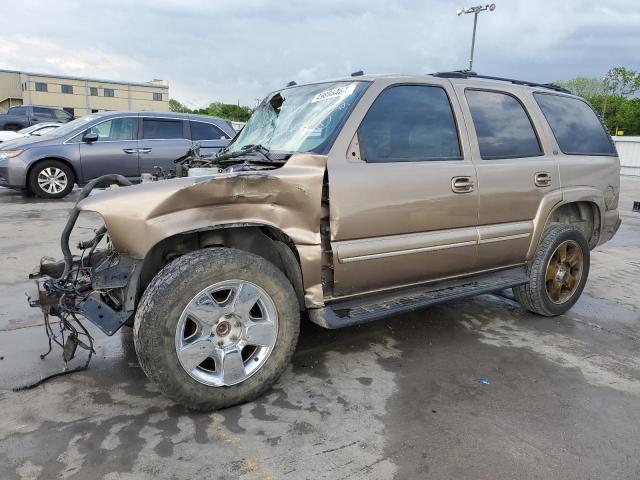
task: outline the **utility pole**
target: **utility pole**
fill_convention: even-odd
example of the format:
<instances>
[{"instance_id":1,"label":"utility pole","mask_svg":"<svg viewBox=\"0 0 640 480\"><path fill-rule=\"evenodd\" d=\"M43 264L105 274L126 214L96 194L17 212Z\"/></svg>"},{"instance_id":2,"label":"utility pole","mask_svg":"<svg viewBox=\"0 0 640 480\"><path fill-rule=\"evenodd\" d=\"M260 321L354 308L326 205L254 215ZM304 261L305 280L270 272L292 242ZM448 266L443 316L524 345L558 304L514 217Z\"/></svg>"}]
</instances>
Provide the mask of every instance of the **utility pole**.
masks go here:
<instances>
[{"instance_id":1,"label":"utility pole","mask_svg":"<svg viewBox=\"0 0 640 480\"><path fill-rule=\"evenodd\" d=\"M473 63L475 43L475 39L476 35L478 14L483 11L494 11L497 5L493 4L488 4L483 6L482 5L473 7L465 7L457 11L457 15L460 16L463 14L474 13L474 20L472 38L470 55L468 71L473 71Z\"/></svg>"}]
</instances>

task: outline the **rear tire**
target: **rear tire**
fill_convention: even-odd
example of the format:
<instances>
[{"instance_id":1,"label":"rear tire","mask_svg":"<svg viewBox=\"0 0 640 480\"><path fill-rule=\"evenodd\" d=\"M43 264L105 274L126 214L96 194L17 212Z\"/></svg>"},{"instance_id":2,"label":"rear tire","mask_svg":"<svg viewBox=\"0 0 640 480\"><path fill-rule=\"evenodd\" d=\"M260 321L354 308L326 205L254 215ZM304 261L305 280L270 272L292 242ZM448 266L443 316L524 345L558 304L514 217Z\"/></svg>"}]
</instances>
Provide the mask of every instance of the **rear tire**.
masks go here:
<instances>
[{"instance_id":1,"label":"rear tire","mask_svg":"<svg viewBox=\"0 0 640 480\"><path fill-rule=\"evenodd\" d=\"M190 253L171 262L157 274L142 296L135 318L134 333L135 348L142 369L164 394L174 401L194 410L209 411L249 401L264 393L284 372L296 347L300 327L298 302L293 287L281 271L265 259L247 252L226 248L211 248Z\"/></svg>"},{"instance_id":2,"label":"rear tire","mask_svg":"<svg viewBox=\"0 0 640 480\"><path fill-rule=\"evenodd\" d=\"M586 283L589 271L590 257L588 242L581 229L572 225L553 223L546 228L533 260L527 270L530 278L530 283L513 288L515 299L527 310L545 316L557 316L563 314L573 306L580 296Z\"/></svg>"},{"instance_id":3,"label":"rear tire","mask_svg":"<svg viewBox=\"0 0 640 480\"><path fill-rule=\"evenodd\" d=\"M75 177L71 168L63 162L56 160L45 160L35 165L29 173L28 182L30 190L38 197L48 199L56 199L65 197L72 191L75 181Z\"/></svg>"}]
</instances>

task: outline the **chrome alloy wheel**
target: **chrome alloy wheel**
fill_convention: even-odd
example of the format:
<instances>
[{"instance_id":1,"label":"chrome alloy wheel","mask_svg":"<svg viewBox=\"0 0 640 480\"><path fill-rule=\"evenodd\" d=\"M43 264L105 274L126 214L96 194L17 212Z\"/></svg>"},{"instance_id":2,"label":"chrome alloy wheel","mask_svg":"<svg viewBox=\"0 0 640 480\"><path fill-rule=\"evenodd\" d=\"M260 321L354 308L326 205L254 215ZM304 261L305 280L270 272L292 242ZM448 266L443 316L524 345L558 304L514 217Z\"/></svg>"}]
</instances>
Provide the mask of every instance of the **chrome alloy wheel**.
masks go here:
<instances>
[{"instance_id":1,"label":"chrome alloy wheel","mask_svg":"<svg viewBox=\"0 0 640 480\"><path fill-rule=\"evenodd\" d=\"M62 170L56 167L47 167L38 173L37 180L38 186L45 192L49 194L57 194L63 191L67 187L68 181L66 173Z\"/></svg>"},{"instance_id":2,"label":"chrome alloy wheel","mask_svg":"<svg viewBox=\"0 0 640 480\"><path fill-rule=\"evenodd\" d=\"M562 304L571 298L577 289L582 276L583 266L583 254L581 246L576 242L572 240L567 240L559 245L551 257L548 263L545 277L547 294L550 300L556 304Z\"/></svg>"},{"instance_id":3,"label":"chrome alloy wheel","mask_svg":"<svg viewBox=\"0 0 640 480\"><path fill-rule=\"evenodd\" d=\"M175 347L180 364L191 377L200 383L211 386L231 386L242 382L258 371L265 363L274 348L278 332L278 323L277 312L273 300L261 287L244 280L228 280L213 284L195 295L183 311L177 325L175 337Z\"/></svg>"}]
</instances>

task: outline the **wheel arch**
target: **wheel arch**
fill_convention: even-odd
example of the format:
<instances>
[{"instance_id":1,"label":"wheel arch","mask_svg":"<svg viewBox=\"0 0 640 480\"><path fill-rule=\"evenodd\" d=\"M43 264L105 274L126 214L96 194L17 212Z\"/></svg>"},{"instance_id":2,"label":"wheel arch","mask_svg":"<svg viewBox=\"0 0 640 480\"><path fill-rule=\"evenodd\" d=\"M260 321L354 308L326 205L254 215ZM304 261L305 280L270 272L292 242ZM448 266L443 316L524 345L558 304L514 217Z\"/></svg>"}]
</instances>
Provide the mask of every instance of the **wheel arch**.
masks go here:
<instances>
[{"instance_id":1,"label":"wheel arch","mask_svg":"<svg viewBox=\"0 0 640 480\"><path fill-rule=\"evenodd\" d=\"M305 293L299 254L297 247L287 234L271 225L263 224L247 224L237 223L179 233L161 240L150 249L143 260L140 272L136 304L144 291L155 275L167 264L178 257L196 250L214 247L234 248L252 253L262 257L271 262L284 273L291 283L295 291L301 310L305 307L304 297Z\"/></svg>"},{"instance_id":2,"label":"wheel arch","mask_svg":"<svg viewBox=\"0 0 640 480\"><path fill-rule=\"evenodd\" d=\"M79 173L72 163L67 159L62 157L54 156L46 156L35 161L31 163L28 167L26 174L25 180L27 185L29 184L29 180L31 173L35 167L45 161L58 161L64 164L71 169L74 176L74 183L78 184L79 180Z\"/></svg>"}]
</instances>

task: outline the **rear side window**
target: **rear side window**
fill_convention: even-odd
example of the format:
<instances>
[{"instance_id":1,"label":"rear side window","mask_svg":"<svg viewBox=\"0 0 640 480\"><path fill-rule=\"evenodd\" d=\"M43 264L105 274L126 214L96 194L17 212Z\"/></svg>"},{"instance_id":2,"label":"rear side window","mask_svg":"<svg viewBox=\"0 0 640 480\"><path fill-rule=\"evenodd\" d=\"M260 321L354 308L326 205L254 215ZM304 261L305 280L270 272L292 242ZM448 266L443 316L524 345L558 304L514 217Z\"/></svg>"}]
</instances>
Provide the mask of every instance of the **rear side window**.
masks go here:
<instances>
[{"instance_id":1,"label":"rear side window","mask_svg":"<svg viewBox=\"0 0 640 480\"><path fill-rule=\"evenodd\" d=\"M558 144L563 153L568 154L597 155L615 155L616 151L609 136L601 122L590 106L580 99L552 94L535 93L534 97L546 118L552 130Z\"/></svg>"},{"instance_id":2,"label":"rear side window","mask_svg":"<svg viewBox=\"0 0 640 480\"><path fill-rule=\"evenodd\" d=\"M541 155L542 151L532 124L524 108L518 100L512 96L504 93L476 90L466 90L465 94L471 113L477 136L482 159L491 159L529 157Z\"/></svg>"},{"instance_id":3,"label":"rear side window","mask_svg":"<svg viewBox=\"0 0 640 480\"><path fill-rule=\"evenodd\" d=\"M26 107L13 107L8 110L8 114L15 115L27 115Z\"/></svg>"},{"instance_id":4,"label":"rear side window","mask_svg":"<svg viewBox=\"0 0 640 480\"><path fill-rule=\"evenodd\" d=\"M212 140L227 139L230 137L223 132L223 131L213 124L201 122L193 121L190 123L192 140Z\"/></svg>"},{"instance_id":5,"label":"rear side window","mask_svg":"<svg viewBox=\"0 0 640 480\"><path fill-rule=\"evenodd\" d=\"M54 118L53 112L51 109L39 107L33 107L33 110L34 116L50 118Z\"/></svg>"},{"instance_id":6,"label":"rear side window","mask_svg":"<svg viewBox=\"0 0 640 480\"><path fill-rule=\"evenodd\" d=\"M180 120L143 119L143 139L171 139L184 138L183 122Z\"/></svg>"},{"instance_id":7,"label":"rear side window","mask_svg":"<svg viewBox=\"0 0 640 480\"><path fill-rule=\"evenodd\" d=\"M420 85L402 85L388 88L379 95L367 113L359 130L359 141L366 161L370 163L397 162L411 162L437 160L454 160L461 159L461 155L454 115L446 93L442 88L436 86Z\"/></svg>"}]
</instances>

